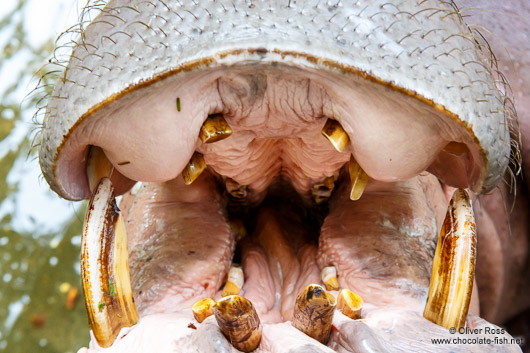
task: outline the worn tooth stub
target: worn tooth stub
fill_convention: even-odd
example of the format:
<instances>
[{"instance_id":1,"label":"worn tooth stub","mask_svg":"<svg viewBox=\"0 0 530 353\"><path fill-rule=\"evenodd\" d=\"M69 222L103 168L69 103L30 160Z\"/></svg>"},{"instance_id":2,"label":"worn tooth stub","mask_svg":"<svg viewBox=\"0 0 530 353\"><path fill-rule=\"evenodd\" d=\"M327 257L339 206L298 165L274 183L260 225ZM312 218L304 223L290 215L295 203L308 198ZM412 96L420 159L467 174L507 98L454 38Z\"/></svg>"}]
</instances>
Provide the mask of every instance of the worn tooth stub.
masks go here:
<instances>
[{"instance_id":1,"label":"worn tooth stub","mask_svg":"<svg viewBox=\"0 0 530 353\"><path fill-rule=\"evenodd\" d=\"M236 295L232 295L220 299L213 308L215 317L221 331L232 345L237 349L243 352L250 352L257 348L261 342L262 328L259 318L252 303L246 298Z\"/></svg>"},{"instance_id":2,"label":"worn tooth stub","mask_svg":"<svg viewBox=\"0 0 530 353\"><path fill-rule=\"evenodd\" d=\"M202 323L205 319L213 314L213 307L216 303L213 299L209 298L199 300L192 305L192 312L194 316L195 319L200 323Z\"/></svg>"},{"instance_id":3,"label":"worn tooth stub","mask_svg":"<svg viewBox=\"0 0 530 353\"><path fill-rule=\"evenodd\" d=\"M312 187L311 192L313 199L317 205L319 205L327 201L330 197L335 187L335 182L334 177L327 177L321 182L315 183Z\"/></svg>"},{"instance_id":4,"label":"worn tooth stub","mask_svg":"<svg viewBox=\"0 0 530 353\"><path fill-rule=\"evenodd\" d=\"M243 269L239 266L232 266L228 273L227 281L224 287L222 294L223 297L233 295L239 294L243 286L244 282L244 276Z\"/></svg>"},{"instance_id":5,"label":"worn tooth stub","mask_svg":"<svg viewBox=\"0 0 530 353\"><path fill-rule=\"evenodd\" d=\"M199 137L203 143L211 143L219 141L224 139L228 137L232 134L232 130L230 126L226 121L222 114L214 114L208 116L206 120L203 124L200 131Z\"/></svg>"},{"instance_id":6,"label":"worn tooth stub","mask_svg":"<svg viewBox=\"0 0 530 353\"><path fill-rule=\"evenodd\" d=\"M476 227L471 203L467 191L458 188L454 193L449 205L445 220L441 229L433 261L429 292L423 316L427 319L446 328L455 328L464 327L469 308L473 286L476 256Z\"/></svg>"},{"instance_id":7,"label":"worn tooth stub","mask_svg":"<svg viewBox=\"0 0 530 353\"><path fill-rule=\"evenodd\" d=\"M349 137L342 127L338 121L332 119L328 119L325 124L321 131L322 135L326 137L331 143L338 152L343 152L348 145L349 141Z\"/></svg>"},{"instance_id":8,"label":"worn tooth stub","mask_svg":"<svg viewBox=\"0 0 530 353\"><path fill-rule=\"evenodd\" d=\"M348 289L342 289L339 293L337 301L337 308L346 316L352 319L356 320L361 318L361 313L363 305L363 300L359 295Z\"/></svg>"},{"instance_id":9,"label":"worn tooth stub","mask_svg":"<svg viewBox=\"0 0 530 353\"><path fill-rule=\"evenodd\" d=\"M195 181L206 168L206 164L203 156L200 152L195 152L192 156L190 160L182 172L183 179L188 186Z\"/></svg>"},{"instance_id":10,"label":"worn tooth stub","mask_svg":"<svg viewBox=\"0 0 530 353\"><path fill-rule=\"evenodd\" d=\"M293 314L292 322L293 326L321 343L326 344L330 336L334 311L336 306L336 301L333 295L327 292L322 286L315 284L310 284L297 296Z\"/></svg>"},{"instance_id":11,"label":"worn tooth stub","mask_svg":"<svg viewBox=\"0 0 530 353\"><path fill-rule=\"evenodd\" d=\"M337 274L335 266L327 266L322 269L321 274L321 279L327 290L338 290L339 288L339 283L337 278Z\"/></svg>"}]
</instances>

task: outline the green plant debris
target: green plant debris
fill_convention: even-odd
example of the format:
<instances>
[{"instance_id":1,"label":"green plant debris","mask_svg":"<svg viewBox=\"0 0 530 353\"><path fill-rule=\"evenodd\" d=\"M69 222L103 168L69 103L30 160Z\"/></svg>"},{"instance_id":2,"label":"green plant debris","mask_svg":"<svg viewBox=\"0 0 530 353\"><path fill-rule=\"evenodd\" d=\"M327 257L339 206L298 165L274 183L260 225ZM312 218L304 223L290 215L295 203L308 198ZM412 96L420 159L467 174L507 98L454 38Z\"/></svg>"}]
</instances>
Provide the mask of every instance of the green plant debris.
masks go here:
<instances>
[{"instance_id":1,"label":"green plant debris","mask_svg":"<svg viewBox=\"0 0 530 353\"><path fill-rule=\"evenodd\" d=\"M181 104L180 97L177 97L176 101L177 111L180 112L181 110Z\"/></svg>"}]
</instances>

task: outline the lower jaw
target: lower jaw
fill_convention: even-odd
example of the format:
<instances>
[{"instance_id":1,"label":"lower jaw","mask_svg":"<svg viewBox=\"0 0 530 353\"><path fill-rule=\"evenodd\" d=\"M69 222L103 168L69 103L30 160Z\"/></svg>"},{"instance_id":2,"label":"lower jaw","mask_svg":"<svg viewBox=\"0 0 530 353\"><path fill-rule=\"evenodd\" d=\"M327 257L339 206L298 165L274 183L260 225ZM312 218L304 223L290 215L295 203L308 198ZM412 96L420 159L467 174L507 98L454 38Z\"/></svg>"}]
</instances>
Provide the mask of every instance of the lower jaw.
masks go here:
<instances>
[{"instance_id":1,"label":"lower jaw","mask_svg":"<svg viewBox=\"0 0 530 353\"><path fill-rule=\"evenodd\" d=\"M283 192L283 201L278 203L277 192L246 216L248 235L237 242L231 217L226 211L226 201L211 174L205 173L191 185L185 185L180 178L161 184L143 184L140 189L123 197L121 205L127 225L133 291L140 317L137 326L122 329L110 351L225 352L233 349L211 317L200 324L192 316L191 305L202 298L220 298L228 270L233 260L241 263L245 276L245 283L240 294L252 302L263 325L263 334L258 352L303 352L412 351L448 351L458 346L445 345L437 346L430 339L451 337L448 330L425 319L422 315L429 287L429 279L437 232L444 218L448 201L444 189L435 177L429 174L422 175L405 182L393 183L370 182L360 201L352 202L349 198L349 189L341 179L329 202L329 212L320 228L309 223L303 201L290 199L295 193ZM320 269L330 265L336 268L340 285L361 295L365 303L361 320L353 320L336 311L333 318L332 333L326 345L320 343L294 328L291 323L296 297L309 283L320 283ZM472 313L478 314L478 300L474 297L466 325L471 328L487 324ZM90 347L97 348L97 342L93 339Z\"/></svg>"}]
</instances>

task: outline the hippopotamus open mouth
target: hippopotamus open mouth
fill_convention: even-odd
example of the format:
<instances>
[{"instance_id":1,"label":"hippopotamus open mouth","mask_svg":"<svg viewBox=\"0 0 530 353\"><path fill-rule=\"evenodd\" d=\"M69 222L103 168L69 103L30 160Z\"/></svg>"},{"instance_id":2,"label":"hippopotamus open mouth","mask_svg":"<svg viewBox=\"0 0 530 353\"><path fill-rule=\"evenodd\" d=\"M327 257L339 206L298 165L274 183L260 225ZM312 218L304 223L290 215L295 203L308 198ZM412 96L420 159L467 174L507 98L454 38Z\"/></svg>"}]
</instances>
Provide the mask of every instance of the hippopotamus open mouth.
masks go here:
<instances>
[{"instance_id":1,"label":"hippopotamus open mouth","mask_svg":"<svg viewBox=\"0 0 530 353\"><path fill-rule=\"evenodd\" d=\"M432 339L513 339L501 329L480 318L477 282L488 283L503 270L482 268L475 278L476 239L485 216L474 217L471 204L498 184L510 161L512 112L499 85L495 61L481 37L466 25L454 3L433 0L287 1L142 1L114 0L101 7L101 13L83 30L62 77L48 101L39 158L45 178L59 195L70 200L91 199L84 226L81 264L85 301L93 335L89 351L104 349L115 352L215 352L248 351L267 352L518 351L517 345L437 343ZM490 299L487 314L493 319L501 296L492 289L483 296ZM114 197L124 193L118 211Z\"/></svg>"}]
</instances>

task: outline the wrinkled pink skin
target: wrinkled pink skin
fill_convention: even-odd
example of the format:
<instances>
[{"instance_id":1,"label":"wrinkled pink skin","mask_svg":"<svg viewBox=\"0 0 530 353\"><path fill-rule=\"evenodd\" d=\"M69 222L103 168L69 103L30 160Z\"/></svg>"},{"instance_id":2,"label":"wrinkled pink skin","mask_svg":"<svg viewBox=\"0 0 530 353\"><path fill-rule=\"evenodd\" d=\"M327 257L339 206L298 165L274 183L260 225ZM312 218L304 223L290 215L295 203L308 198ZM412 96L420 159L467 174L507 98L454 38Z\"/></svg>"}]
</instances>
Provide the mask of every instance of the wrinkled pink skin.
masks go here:
<instances>
[{"instance_id":1,"label":"wrinkled pink skin","mask_svg":"<svg viewBox=\"0 0 530 353\"><path fill-rule=\"evenodd\" d=\"M319 281L321 267L336 265L341 285L360 293L365 302L364 323L354 322L337 313L334 319L334 328L329 347L339 352L360 351L369 347L375 351L388 351L390 346L397 351L424 350L442 351L447 350L482 351L482 346L434 346L429 344L431 338L448 336L446 330L423 319L421 315L427 294L434 243L452 191L424 172L421 176L399 183L370 182L361 200L355 203L348 200L348 182L340 182L330 203L330 214L324 222L318 244L306 241L308 230L301 219L286 206L262 208L254 233L240 243L246 283L243 292L254 304L265 328L259 352L327 352L329 348L317 345L285 322L291 319L295 296L308 284ZM127 221L133 289L141 320L136 327L124 330L110 351L186 351L186 347L200 347L198 351L230 351L230 347L216 329L212 317L201 324L196 332L186 326L193 321L189 308L194 301L206 297L218 298L235 248L234 238L222 214L223 199L213 184L212 176L208 171L191 186L185 186L180 178L163 184L146 184L135 195L126 194L121 205ZM478 254L474 295L467 323L471 329L488 325L476 315L499 325L529 308L530 301L528 248L529 228L529 180L517 180L516 199L503 184L487 195L474 196L474 208L478 232ZM500 3L489 0L461 0L460 8L474 7L491 9L471 11L474 15L467 23L481 23L498 37L486 35L496 54L499 66L511 84L521 125L523 161L530 160L530 41L528 26L529 4L523 0ZM205 343L203 337L208 337L220 343ZM524 162L523 171L530 172L530 163ZM517 351L515 346L499 347L504 349ZM90 350L98 348L93 339Z\"/></svg>"}]
</instances>

